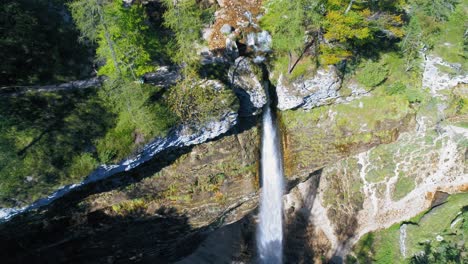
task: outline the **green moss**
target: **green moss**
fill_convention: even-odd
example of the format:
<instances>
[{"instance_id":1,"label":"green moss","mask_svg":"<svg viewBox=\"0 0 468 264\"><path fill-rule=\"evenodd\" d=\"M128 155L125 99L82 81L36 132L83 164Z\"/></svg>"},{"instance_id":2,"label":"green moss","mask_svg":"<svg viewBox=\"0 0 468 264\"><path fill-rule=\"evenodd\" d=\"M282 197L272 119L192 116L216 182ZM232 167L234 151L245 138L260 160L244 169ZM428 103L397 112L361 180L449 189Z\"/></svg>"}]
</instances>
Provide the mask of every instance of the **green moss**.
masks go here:
<instances>
[{"instance_id":1,"label":"green moss","mask_svg":"<svg viewBox=\"0 0 468 264\"><path fill-rule=\"evenodd\" d=\"M221 115L230 110L237 111L239 106L237 98L233 92L233 91L224 86L220 89L217 89L210 84L199 80L188 79L171 88L168 98L168 103L171 109L183 122L193 124L205 123L214 119L219 119Z\"/></svg>"},{"instance_id":2,"label":"green moss","mask_svg":"<svg viewBox=\"0 0 468 264\"><path fill-rule=\"evenodd\" d=\"M374 247L376 248L375 259L375 263L382 264L391 264L395 263L402 262L400 254L399 245L399 232L400 226L399 224L395 224L388 229L384 231L380 231L376 237L375 243Z\"/></svg>"},{"instance_id":3,"label":"green moss","mask_svg":"<svg viewBox=\"0 0 468 264\"><path fill-rule=\"evenodd\" d=\"M448 21L441 24L440 27L444 29L440 33L437 37L436 43L434 46L434 52L445 60L451 63L457 63L461 64L464 71L468 71L468 63L466 57L466 40L464 36L465 32L465 28L461 25L468 21L467 13L468 9L466 3L457 5L454 12L449 16Z\"/></svg>"},{"instance_id":4,"label":"green moss","mask_svg":"<svg viewBox=\"0 0 468 264\"><path fill-rule=\"evenodd\" d=\"M121 216L136 215L143 214L146 210L148 206L148 204L142 199L135 199L133 200L126 201L116 204L112 205L111 208L113 212Z\"/></svg>"},{"instance_id":5,"label":"green moss","mask_svg":"<svg viewBox=\"0 0 468 264\"><path fill-rule=\"evenodd\" d=\"M316 123L321 119L326 117L326 113L329 107L318 107L307 111L301 110L289 110L281 112L280 113L285 126L289 128L300 127L305 124L311 124L311 125Z\"/></svg>"},{"instance_id":6,"label":"green moss","mask_svg":"<svg viewBox=\"0 0 468 264\"><path fill-rule=\"evenodd\" d=\"M394 200L398 200L404 197L415 188L415 184L414 179L410 178L411 177L406 177L402 175L399 175L398 179L395 185L395 189L392 193L392 199Z\"/></svg>"},{"instance_id":7,"label":"green moss","mask_svg":"<svg viewBox=\"0 0 468 264\"><path fill-rule=\"evenodd\" d=\"M429 242L432 247L438 250L445 245L458 245L458 251L453 251L455 258L462 258L464 244L461 250L459 245L465 243L468 233L467 203L468 193L450 195L447 202L430 210L421 213L405 222L414 224L408 224L407 229L407 236L405 244L407 251L407 260L403 259L400 253L399 247L400 231L400 224L393 225L389 228L370 233L363 236L353 249L354 254L361 263L368 263L369 261L373 263L406 263L413 255L425 250ZM452 228L451 225L456 218L461 218L462 220ZM443 242L436 242L436 236L442 236ZM435 261L434 263L444 263Z\"/></svg>"},{"instance_id":8,"label":"green moss","mask_svg":"<svg viewBox=\"0 0 468 264\"><path fill-rule=\"evenodd\" d=\"M399 253L399 231L400 225L396 224L387 229L369 233L363 236L356 244L353 250L355 256L356 256L360 263L372 263L385 264L402 263L403 261Z\"/></svg>"},{"instance_id":9,"label":"green moss","mask_svg":"<svg viewBox=\"0 0 468 264\"><path fill-rule=\"evenodd\" d=\"M373 97L369 97L354 101L348 104L337 105L334 107L337 113L336 118L336 122L338 129L344 129L354 131L359 131L362 125L366 124L366 130L374 130L378 124L384 120L400 119L410 111L408 103L402 96L375 96Z\"/></svg>"},{"instance_id":10,"label":"green moss","mask_svg":"<svg viewBox=\"0 0 468 264\"><path fill-rule=\"evenodd\" d=\"M435 241L437 235L441 235L444 239L449 240L454 232L462 232L451 229L450 225L462 209L464 207L468 205L468 193L464 193L460 194L454 194L449 197L446 203L429 211L418 221L418 226L414 225L408 226L407 234L408 253L412 255L417 253L421 250L423 250L423 242L428 241Z\"/></svg>"}]
</instances>

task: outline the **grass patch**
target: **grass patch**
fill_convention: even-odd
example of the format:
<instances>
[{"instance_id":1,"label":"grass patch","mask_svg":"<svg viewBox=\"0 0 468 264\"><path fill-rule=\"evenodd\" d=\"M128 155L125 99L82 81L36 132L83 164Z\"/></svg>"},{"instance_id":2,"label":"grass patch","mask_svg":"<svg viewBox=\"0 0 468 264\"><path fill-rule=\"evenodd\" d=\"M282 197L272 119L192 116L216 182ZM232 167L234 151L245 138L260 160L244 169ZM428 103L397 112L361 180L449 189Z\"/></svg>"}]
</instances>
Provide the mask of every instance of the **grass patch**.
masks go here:
<instances>
[{"instance_id":1,"label":"grass patch","mask_svg":"<svg viewBox=\"0 0 468 264\"><path fill-rule=\"evenodd\" d=\"M468 193L452 194L444 204L427 211L421 213L405 222L412 222L407 227L407 237L406 241L407 255L406 260L401 256L399 248L400 228L400 224L396 224L387 229L372 232L363 236L353 249L354 256L348 258L356 263L356 258L361 263L457 263L466 256L466 241L468 233L468 212L467 208L468 202ZM461 218L457 224L451 227L453 220ZM441 236L443 240L438 242L436 236ZM426 255L420 254L424 251Z\"/></svg>"},{"instance_id":2,"label":"grass patch","mask_svg":"<svg viewBox=\"0 0 468 264\"><path fill-rule=\"evenodd\" d=\"M398 179L395 185L395 189L392 193L392 199L395 200L399 200L406 196L409 193L415 188L415 183L413 178L407 177L403 175L399 175Z\"/></svg>"},{"instance_id":3,"label":"grass patch","mask_svg":"<svg viewBox=\"0 0 468 264\"><path fill-rule=\"evenodd\" d=\"M442 28L434 46L434 52L445 60L451 63L459 63L464 71L468 71L468 60L466 50L466 40L465 33L466 27L464 27L468 22L468 6L465 0L458 4L453 13L449 16L448 20L439 26Z\"/></svg>"},{"instance_id":4,"label":"grass patch","mask_svg":"<svg viewBox=\"0 0 468 264\"><path fill-rule=\"evenodd\" d=\"M355 257L347 257L350 259L355 261L350 263L357 263L356 258L361 263L372 263L385 264L402 263L403 261L399 253L399 231L400 225L396 224L387 229L369 233L363 236L356 245L353 250Z\"/></svg>"},{"instance_id":5,"label":"grass patch","mask_svg":"<svg viewBox=\"0 0 468 264\"><path fill-rule=\"evenodd\" d=\"M468 205L468 193L463 193L461 194L454 194L449 197L446 203L433 209L424 215L418 222L417 226L412 225L408 227L408 236L407 241L408 249L408 253L412 255L424 250L424 242L429 241L435 242L438 235L442 236L446 240L451 240L451 238L456 238L457 231L450 228L450 225L462 208Z\"/></svg>"}]
</instances>

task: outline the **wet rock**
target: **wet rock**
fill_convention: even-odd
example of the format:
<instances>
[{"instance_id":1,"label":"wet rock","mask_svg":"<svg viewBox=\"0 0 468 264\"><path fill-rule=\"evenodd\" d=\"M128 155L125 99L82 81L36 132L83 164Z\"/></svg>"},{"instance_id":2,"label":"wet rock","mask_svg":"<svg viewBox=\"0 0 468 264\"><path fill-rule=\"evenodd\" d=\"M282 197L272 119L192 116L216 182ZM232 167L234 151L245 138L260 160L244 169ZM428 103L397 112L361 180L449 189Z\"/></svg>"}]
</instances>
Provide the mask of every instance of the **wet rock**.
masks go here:
<instances>
[{"instance_id":1,"label":"wet rock","mask_svg":"<svg viewBox=\"0 0 468 264\"><path fill-rule=\"evenodd\" d=\"M340 88L341 80L335 67L330 66L327 68L321 68L317 70L316 74L310 77L299 77L298 79L290 81L283 73L279 76L276 88L278 99L278 108L281 110L286 110L301 107L305 109L309 109L315 107L326 104L329 100L337 98L339 96L338 91Z\"/></svg>"},{"instance_id":2,"label":"wet rock","mask_svg":"<svg viewBox=\"0 0 468 264\"><path fill-rule=\"evenodd\" d=\"M263 85L262 87L261 78L262 70L248 58L244 57L239 57L230 69L228 74L229 80L234 89L234 91L240 100L240 115L243 116L256 115L260 113L262 107L267 103L267 98Z\"/></svg>"}]
</instances>

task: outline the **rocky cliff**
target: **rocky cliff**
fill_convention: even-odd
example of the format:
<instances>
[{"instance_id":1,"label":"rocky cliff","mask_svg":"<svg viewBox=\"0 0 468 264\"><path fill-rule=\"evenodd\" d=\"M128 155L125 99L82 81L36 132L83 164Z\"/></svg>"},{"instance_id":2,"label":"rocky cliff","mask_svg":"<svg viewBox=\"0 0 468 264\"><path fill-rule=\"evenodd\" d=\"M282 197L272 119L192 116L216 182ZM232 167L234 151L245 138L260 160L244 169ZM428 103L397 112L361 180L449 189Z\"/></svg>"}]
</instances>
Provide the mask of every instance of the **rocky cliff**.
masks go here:
<instances>
[{"instance_id":1,"label":"rocky cliff","mask_svg":"<svg viewBox=\"0 0 468 264\"><path fill-rule=\"evenodd\" d=\"M222 78L239 99L241 109L229 109L216 119L198 126L178 126L167 137L156 139L144 147L141 153L114 166L102 166L82 184L67 186L51 196L21 211L6 211L9 221L0 224L0 257L4 263L27 263L32 262L55 263L222 263L234 261L249 263L255 260L254 237L259 188L259 157L260 133L258 116L268 100L268 91L263 90L262 82L270 82L274 85L282 137L284 164L287 183L283 201L285 210L285 262L290 263L336 263L390 258L400 261L421 251L421 243L429 239L441 242L439 236L462 238L460 223L466 225L466 195L460 194L468 191L467 168L467 75L462 71L452 75L445 71L458 67L434 55L424 56L421 74L417 78L418 86L425 96L415 99L407 94L386 92L383 86L366 87L357 80L358 70L346 76L334 66L299 65L299 73L290 74L268 65L259 66L270 47L263 40L269 38L257 25L258 5L218 1L222 9L217 13L210 37L210 48L219 49L228 43L228 49L221 55L213 53L205 54L204 68L214 65L227 69ZM147 75L148 81L170 86L179 74L165 71L160 75ZM445 212L448 220L434 227L435 234L419 229L431 225L439 212ZM386 240L392 241L390 253L382 251ZM224 86L221 82L212 81L213 87ZM245 49L240 55L238 45Z\"/></svg>"}]
</instances>

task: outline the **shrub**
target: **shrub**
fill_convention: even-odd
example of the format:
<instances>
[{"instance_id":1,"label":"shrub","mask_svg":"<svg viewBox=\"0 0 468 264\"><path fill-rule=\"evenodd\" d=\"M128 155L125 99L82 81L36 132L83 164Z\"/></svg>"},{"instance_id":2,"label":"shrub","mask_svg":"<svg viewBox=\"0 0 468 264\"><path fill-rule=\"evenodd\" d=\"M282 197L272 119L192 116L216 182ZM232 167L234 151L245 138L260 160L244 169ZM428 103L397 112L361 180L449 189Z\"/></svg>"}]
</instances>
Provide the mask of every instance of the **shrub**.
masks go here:
<instances>
[{"instance_id":1,"label":"shrub","mask_svg":"<svg viewBox=\"0 0 468 264\"><path fill-rule=\"evenodd\" d=\"M224 87L216 87L216 84L205 81L197 81L193 86L194 80L186 80L171 88L168 98L168 103L172 111L185 123L193 124L202 123L218 118L230 109L235 110L238 108L237 99L232 91L227 89Z\"/></svg>"},{"instance_id":2,"label":"shrub","mask_svg":"<svg viewBox=\"0 0 468 264\"><path fill-rule=\"evenodd\" d=\"M387 65L381 63L375 62L367 62L360 72L358 72L357 76L358 82L367 87L373 87L377 86L386 80L387 77L389 72Z\"/></svg>"},{"instance_id":3,"label":"shrub","mask_svg":"<svg viewBox=\"0 0 468 264\"><path fill-rule=\"evenodd\" d=\"M405 93L405 92L407 89L406 85L401 82L397 82L391 85L387 86L385 90L388 95L392 95L401 94Z\"/></svg>"},{"instance_id":4,"label":"shrub","mask_svg":"<svg viewBox=\"0 0 468 264\"><path fill-rule=\"evenodd\" d=\"M164 136L170 128L177 123L177 117L174 115L160 98L156 100L152 99L154 95L160 93L160 88L148 85L144 85L132 82L118 80L113 82L109 81L101 92L100 96L104 99L107 106L117 117L113 127L104 137L97 141L97 148L100 161L104 163L112 161L117 161L131 154L139 144L141 145L158 136Z\"/></svg>"},{"instance_id":5,"label":"shrub","mask_svg":"<svg viewBox=\"0 0 468 264\"><path fill-rule=\"evenodd\" d=\"M390 85L385 88L386 93L390 95L401 95L405 96L407 100L411 103L422 102L423 98L423 96L422 92L414 88L409 88L404 84L401 82L397 82L391 85Z\"/></svg>"},{"instance_id":6,"label":"shrub","mask_svg":"<svg viewBox=\"0 0 468 264\"><path fill-rule=\"evenodd\" d=\"M69 171L69 175L70 177L75 179L79 179L84 176L89 174L91 172L97 167L98 163L94 157L89 153L84 153L82 154L74 157L71 164Z\"/></svg>"}]
</instances>

